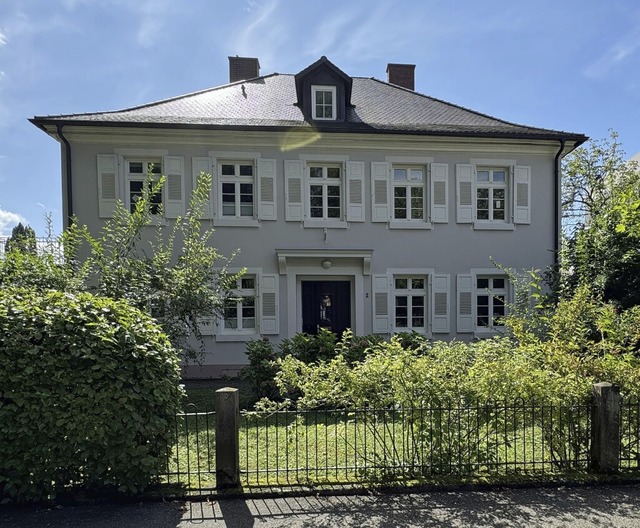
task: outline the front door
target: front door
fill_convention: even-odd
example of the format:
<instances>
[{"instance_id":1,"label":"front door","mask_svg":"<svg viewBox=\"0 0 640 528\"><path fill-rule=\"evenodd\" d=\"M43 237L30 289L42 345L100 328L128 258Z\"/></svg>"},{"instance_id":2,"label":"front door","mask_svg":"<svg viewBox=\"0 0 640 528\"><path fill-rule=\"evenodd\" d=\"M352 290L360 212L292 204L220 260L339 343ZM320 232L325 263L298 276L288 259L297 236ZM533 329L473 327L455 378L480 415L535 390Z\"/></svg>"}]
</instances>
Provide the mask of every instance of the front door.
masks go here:
<instances>
[{"instance_id":1,"label":"front door","mask_svg":"<svg viewBox=\"0 0 640 528\"><path fill-rule=\"evenodd\" d=\"M340 335L346 329L351 327L351 316L350 299L351 285L349 281L302 281L302 328L303 332L316 335L321 327Z\"/></svg>"}]
</instances>

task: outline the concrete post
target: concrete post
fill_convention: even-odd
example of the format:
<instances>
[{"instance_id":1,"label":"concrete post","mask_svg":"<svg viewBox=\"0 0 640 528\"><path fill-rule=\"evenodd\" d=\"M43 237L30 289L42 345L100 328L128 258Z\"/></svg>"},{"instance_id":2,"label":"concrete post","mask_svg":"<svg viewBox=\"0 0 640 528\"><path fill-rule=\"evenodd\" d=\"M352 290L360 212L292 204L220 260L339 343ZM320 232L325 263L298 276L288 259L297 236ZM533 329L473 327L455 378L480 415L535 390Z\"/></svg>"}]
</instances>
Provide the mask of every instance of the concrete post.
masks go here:
<instances>
[{"instance_id":1,"label":"concrete post","mask_svg":"<svg viewBox=\"0 0 640 528\"><path fill-rule=\"evenodd\" d=\"M591 415L592 426L591 441L591 468L597 472L610 473L618 471L620 455L620 418L621 400L618 386L605 382L594 384L592 390L594 398Z\"/></svg>"},{"instance_id":2,"label":"concrete post","mask_svg":"<svg viewBox=\"0 0 640 528\"><path fill-rule=\"evenodd\" d=\"M216 485L218 489L232 488L240 486L239 451L239 396L238 389L228 387L217 390L215 396L216 422Z\"/></svg>"}]
</instances>

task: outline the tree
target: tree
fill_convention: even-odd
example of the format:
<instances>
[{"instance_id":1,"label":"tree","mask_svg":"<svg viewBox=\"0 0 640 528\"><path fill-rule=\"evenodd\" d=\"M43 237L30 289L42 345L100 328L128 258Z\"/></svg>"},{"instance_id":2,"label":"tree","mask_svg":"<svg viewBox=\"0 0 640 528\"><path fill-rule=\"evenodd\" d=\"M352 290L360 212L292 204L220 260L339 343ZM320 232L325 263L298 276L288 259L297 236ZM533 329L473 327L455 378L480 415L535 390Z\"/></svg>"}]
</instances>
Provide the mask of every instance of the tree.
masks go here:
<instances>
[{"instance_id":1,"label":"tree","mask_svg":"<svg viewBox=\"0 0 640 528\"><path fill-rule=\"evenodd\" d=\"M137 202L133 213L118 203L114 216L105 225L98 237L93 237L86 228L73 225L63 237L77 246L80 240L87 241L90 253L85 260L89 289L100 295L115 299L123 299L138 308L148 312L158 320L174 347L181 351L184 359L199 360L204 350L199 324L202 318L221 317L225 303L240 274L229 274L228 267L234 256L224 257L210 243L214 229L203 229L201 220L205 203L208 198L212 180L210 175L201 173L185 216L175 220L172 226L167 226L155 219L150 198L159 193L165 177L155 182L150 177L141 197ZM155 237L149 237L152 231L155 222ZM191 338L200 345L194 348Z\"/></svg>"},{"instance_id":2,"label":"tree","mask_svg":"<svg viewBox=\"0 0 640 528\"><path fill-rule=\"evenodd\" d=\"M593 142L587 146L576 149L567 159L564 165L563 200L563 215L566 239L561 255L560 283L565 297L571 296L580 285L588 285L601 300L613 302L621 308L640 305L640 190L640 172L636 163L625 161L625 156L615 132L611 132L610 138Z\"/></svg>"},{"instance_id":3,"label":"tree","mask_svg":"<svg viewBox=\"0 0 640 528\"><path fill-rule=\"evenodd\" d=\"M5 245L5 252L8 253L14 251L20 251L35 254L37 249L36 246L36 235L34 230L28 226L24 226L21 222L12 229L12 233Z\"/></svg>"},{"instance_id":4,"label":"tree","mask_svg":"<svg viewBox=\"0 0 640 528\"><path fill-rule=\"evenodd\" d=\"M176 219L171 226L155 220L156 215L152 214L150 198L157 194L165 178L155 182L150 180L132 213L119 203L113 216L106 223L98 235L91 234L87 227L74 222L57 240L57 245L63 248L63 256L59 259L46 252L40 255L17 252L0 261L0 286L18 285L38 290L56 289L76 293L84 290L108 298L127 301L130 305L147 312L157 319L174 347L180 351L184 359L199 360L205 350L198 323L204 318L220 317L231 290L240 274L229 274L228 267L234 256L224 257L210 244L214 229L203 229L200 221L211 184L211 175L201 174L184 217Z\"/></svg>"}]
</instances>

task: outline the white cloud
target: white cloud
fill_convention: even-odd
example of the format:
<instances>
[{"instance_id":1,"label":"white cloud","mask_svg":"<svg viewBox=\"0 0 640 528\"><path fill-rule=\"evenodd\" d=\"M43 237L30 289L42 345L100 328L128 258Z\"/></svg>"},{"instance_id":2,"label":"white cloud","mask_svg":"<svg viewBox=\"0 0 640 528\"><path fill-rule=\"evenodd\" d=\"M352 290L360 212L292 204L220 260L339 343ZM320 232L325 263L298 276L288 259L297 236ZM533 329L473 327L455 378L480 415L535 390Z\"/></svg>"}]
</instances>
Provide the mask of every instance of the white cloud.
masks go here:
<instances>
[{"instance_id":1,"label":"white cloud","mask_svg":"<svg viewBox=\"0 0 640 528\"><path fill-rule=\"evenodd\" d=\"M0 236L9 236L11 233L11 229L20 222L25 223L26 219L19 214L4 210L0 208Z\"/></svg>"},{"instance_id":2,"label":"white cloud","mask_svg":"<svg viewBox=\"0 0 640 528\"><path fill-rule=\"evenodd\" d=\"M8 43L8 38L4 33L0 32L0 47Z\"/></svg>"},{"instance_id":3,"label":"white cloud","mask_svg":"<svg viewBox=\"0 0 640 528\"><path fill-rule=\"evenodd\" d=\"M599 78L608 75L614 68L628 59L640 48L640 23L635 28L628 33L612 45L596 60L587 67L584 72L585 76L592 78Z\"/></svg>"},{"instance_id":4,"label":"white cloud","mask_svg":"<svg viewBox=\"0 0 640 528\"><path fill-rule=\"evenodd\" d=\"M261 5L257 2L250 2L248 11L252 19L245 29L240 33L232 47L238 55L259 57L262 68L268 69L271 63L276 62L274 58L280 55L280 49L287 39L288 33L282 22L284 17L274 14L279 6L279 0L268 0Z\"/></svg>"}]
</instances>

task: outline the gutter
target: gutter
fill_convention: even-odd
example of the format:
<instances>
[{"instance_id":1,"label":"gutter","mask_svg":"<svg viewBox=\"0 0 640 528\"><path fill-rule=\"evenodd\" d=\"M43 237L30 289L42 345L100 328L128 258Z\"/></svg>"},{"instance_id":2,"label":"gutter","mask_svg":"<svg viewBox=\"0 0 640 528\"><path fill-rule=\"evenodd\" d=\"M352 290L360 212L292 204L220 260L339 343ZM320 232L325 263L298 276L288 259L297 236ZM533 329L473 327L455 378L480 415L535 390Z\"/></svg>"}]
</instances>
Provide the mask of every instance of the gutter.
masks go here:
<instances>
[{"instance_id":1,"label":"gutter","mask_svg":"<svg viewBox=\"0 0 640 528\"><path fill-rule=\"evenodd\" d=\"M555 199L554 230L554 267L558 264L559 260L560 244L561 214L562 203L561 186L561 180L560 159L565 147L565 138L559 140L560 142L560 147L555 157L555 165L554 169L555 181Z\"/></svg>"},{"instance_id":2,"label":"gutter","mask_svg":"<svg viewBox=\"0 0 640 528\"><path fill-rule=\"evenodd\" d=\"M73 204L72 200L73 196L72 189L72 178L71 155L71 147L66 137L63 135L62 130L64 124L56 124L58 138L65 144L65 157L66 179L66 199L67 203L65 228L70 227L73 217Z\"/></svg>"}]
</instances>

